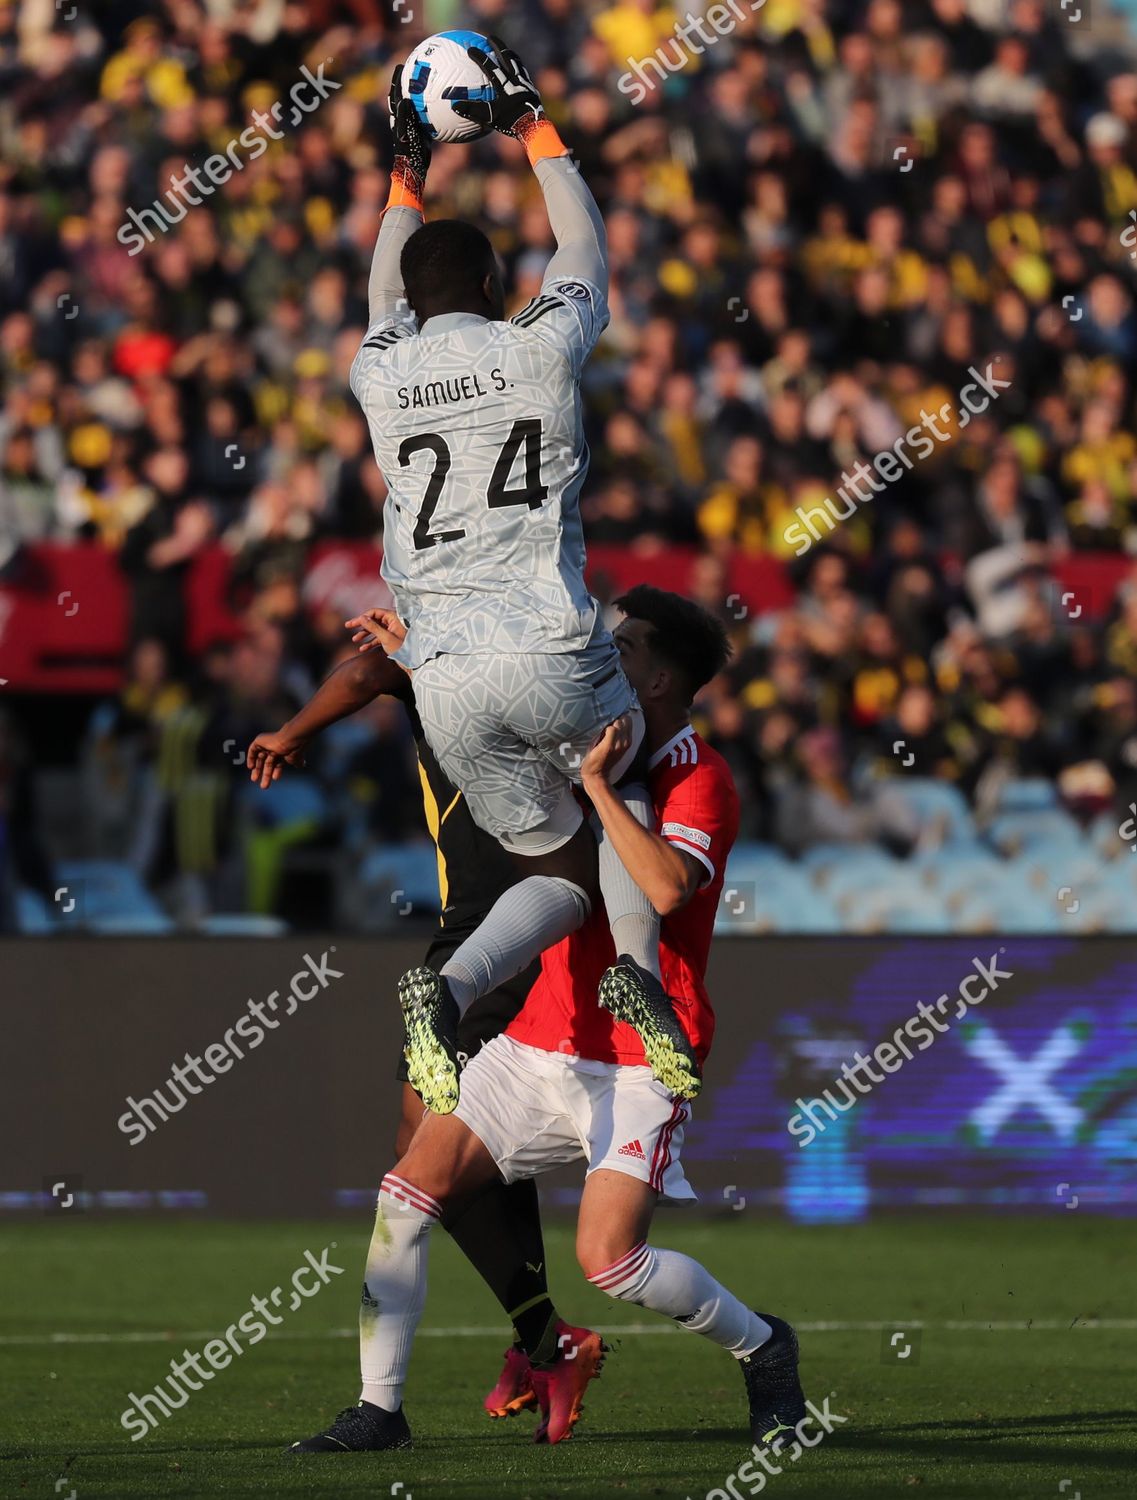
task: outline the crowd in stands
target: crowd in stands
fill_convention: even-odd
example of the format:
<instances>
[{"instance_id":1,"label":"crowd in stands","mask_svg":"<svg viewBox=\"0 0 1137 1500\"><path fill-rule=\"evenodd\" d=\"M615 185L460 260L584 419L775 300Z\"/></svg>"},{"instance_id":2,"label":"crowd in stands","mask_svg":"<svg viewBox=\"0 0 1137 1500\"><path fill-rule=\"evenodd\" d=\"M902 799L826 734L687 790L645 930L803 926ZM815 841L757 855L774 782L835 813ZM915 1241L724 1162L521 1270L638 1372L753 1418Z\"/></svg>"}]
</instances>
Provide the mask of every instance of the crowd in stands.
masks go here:
<instances>
[{"instance_id":1,"label":"crowd in stands","mask_svg":"<svg viewBox=\"0 0 1137 1500\"><path fill-rule=\"evenodd\" d=\"M959 786L979 817L1000 779L1046 777L1079 818L1137 800L1137 562L1099 609L1071 618L1053 572L1071 554L1137 555L1137 21L1132 4L1094 4L1091 26L1046 0L740 0L710 42L676 34L689 9L647 0L475 0L427 7L428 28L465 23L517 45L604 211L611 255L611 324L584 377L592 465L583 503L588 537L650 558L666 545L697 548L696 591L730 623L736 657L697 704L699 726L728 757L743 793L744 834L799 854L818 842L878 843L904 854L927 835L887 790L904 776L934 776ZM374 0L108 0L100 5L0 2L0 591L37 543L66 541L114 550L131 592L131 653L121 693L94 712L80 755L106 827L152 888L192 874L202 903L274 908L281 850L418 838L412 747L400 711L381 704L314 755L308 786L279 818L252 810L223 748L277 725L347 649L340 618L307 610L302 581L312 545L329 537L381 541L384 486L346 376L366 322L366 281L391 165L385 101L391 71L425 30ZM493 137L435 151L426 209L482 223L500 253L511 313L534 295L552 247L538 188L516 143ZM202 551L224 547L240 637L189 653L184 579ZM180 216L164 194L172 178L227 147L278 100L279 136ZM797 591L792 607L738 617L727 605L730 560L759 554L783 562ZM0 819L11 849L35 843L15 808L21 728L10 713L0 727ZM337 86L305 114L287 105L297 80L320 69ZM992 371L1000 384L974 414L960 393ZM851 490L857 466L883 481ZM143 211L165 201L171 226Z\"/></svg>"}]
</instances>

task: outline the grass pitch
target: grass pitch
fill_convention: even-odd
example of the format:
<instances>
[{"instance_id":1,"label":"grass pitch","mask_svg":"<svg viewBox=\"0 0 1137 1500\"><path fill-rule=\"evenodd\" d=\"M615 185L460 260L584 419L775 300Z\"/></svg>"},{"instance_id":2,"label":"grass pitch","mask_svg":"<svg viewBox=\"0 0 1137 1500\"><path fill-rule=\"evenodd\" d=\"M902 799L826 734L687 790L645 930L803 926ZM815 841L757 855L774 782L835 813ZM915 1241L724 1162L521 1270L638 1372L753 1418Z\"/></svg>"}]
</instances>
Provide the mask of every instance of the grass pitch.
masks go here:
<instances>
[{"instance_id":1,"label":"grass pitch","mask_svg":"<svg viewBox=\"0 0 1137 1500\"><path fill-rule=\"evenodd\" d=\"M2 1432L0 1495L64 1500L169 1496L502 1497L704 1497L722 1487L748 1454L742 1382L729 1357L696 1337L664 1325L589 1288L574 1266L570 1228L562 1220L548 1229L548 1253L558 1305L571 1320L625 1330L607 1335L615 1347L573 1439L552 1449L533 1446L531 1416L491 1423L480 1410L507 1339L499 1310L442 1232L435 1232L426 1320L415 1350L405 1404L417 1444L412 1452L288 1460L285 1444L315 1431L358 1394L353 1322L368 1225L346 1221L252 1225L52 1218L0 1229ZM779 1497L969 1497L992 1500L1137 1494L1134 1226L1061 1213L1045 1219L891 1218L856 1227L796 1228L751 1211L707 1221L661 1214L653 1241L690 1251L754 1305L789 1316L801 1330L805 1392L849 1420L764 1485ZM144 1438L133 1443L118 1422L130 1392L151 1390L185 1348L200 1349L301 1264L335 1242L331 1260L347 1269ZM733 1485L735 1499L758 1490L754 1478Z\"/></svg>"}]
</instances>

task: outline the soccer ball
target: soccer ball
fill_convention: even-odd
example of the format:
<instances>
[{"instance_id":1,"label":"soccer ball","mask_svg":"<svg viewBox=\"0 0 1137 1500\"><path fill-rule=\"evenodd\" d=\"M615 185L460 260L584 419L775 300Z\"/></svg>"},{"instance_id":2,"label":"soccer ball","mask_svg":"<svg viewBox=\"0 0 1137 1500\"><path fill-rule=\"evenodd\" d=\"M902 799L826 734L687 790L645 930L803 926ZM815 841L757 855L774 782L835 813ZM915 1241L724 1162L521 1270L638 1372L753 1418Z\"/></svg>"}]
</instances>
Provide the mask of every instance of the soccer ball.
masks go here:
<instances>
[{"instance_id":1,"label":"soccer ball","mask_svg":"<svg viewBox=\"0 0 1137 1500\"><path fill-rule=\"evenodd\" d=\"M410 99L428 136L436 142L468 142L486 135L489 129L464 119L451 109L451 100L492 99L494 87L467 53L467 47L474 46L493 56L494 48L487 37L474 31L458 29L440 32L420 43L412 52L404 65L401 86L404 97Z\"/></svg>"}]
</instances>

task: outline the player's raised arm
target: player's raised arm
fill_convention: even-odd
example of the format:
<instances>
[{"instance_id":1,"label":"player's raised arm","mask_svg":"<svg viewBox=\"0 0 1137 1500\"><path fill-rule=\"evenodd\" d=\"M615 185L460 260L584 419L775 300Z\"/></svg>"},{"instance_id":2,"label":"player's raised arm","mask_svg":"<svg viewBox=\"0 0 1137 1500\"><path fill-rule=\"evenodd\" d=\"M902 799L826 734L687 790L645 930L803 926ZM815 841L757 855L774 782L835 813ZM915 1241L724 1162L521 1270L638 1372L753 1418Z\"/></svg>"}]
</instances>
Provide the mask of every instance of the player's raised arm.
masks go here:
<instances>
[{"instance_id":1,"label":"player's raised arm","mask_svg":"<svg viewBox=\"0 0 1137 1500\"><path fill-rule=\"evenodd\" d=\"M609 776L624 755L628 745L625 720L611 724L581 763L582 785L625 868L661 916L670 914L685 905L705 881L707 872L691 855L639 822L610 783Z\"/></svg>"},{"instance_id":2,"label":"player's raised arm","mask_svg":"<svg viewBox=\"0 0 1137 1500\"><path fill-rule=\"evenodd\" d=\"M468 53L494 85L492 99L453 103L454 112L479 124L487 125L521 142L541 186L557 247L543 278L542 293L557 295L575 314L574 363L582 364L607 324L608 267L606 233L598 205L542 105L538 91L517 54L494 37L495 56L471 46ZM558 319L543 324L542 333L557 328ZM519 323L526 318L527 308L516 318Z\"/></svg>"},{"instance_id":3,"label":"player's raised arm","mask_svg":"<svg viewBox=\"0 0 1137 1500\"><path fill-rule=\"evenodd\" d=\"M596 201L575 164L568 155L540 157L533 165L542 188L550 223L558 247L546 270L543 286L567 279L583 279L597 289L606 302L608 287L608 269L606 231Z\"/></svg>"},{"instance_id":4,"label":"player's raised arm","mask_svg":"<svg viewBox=\"0 0 1137 1500\"><path fill-rule=\"evenodd\" d=\"M403 97L401 91L402 64L394 70L389 97L390 123L395 145L395 155L391 174L389 195L375 249L369 280L368 295L370 325L408 312L400 265L402 250L408 239L422 225L425 184L431 157L430 146L410 100Z\"/></svg>"}]
</instances>

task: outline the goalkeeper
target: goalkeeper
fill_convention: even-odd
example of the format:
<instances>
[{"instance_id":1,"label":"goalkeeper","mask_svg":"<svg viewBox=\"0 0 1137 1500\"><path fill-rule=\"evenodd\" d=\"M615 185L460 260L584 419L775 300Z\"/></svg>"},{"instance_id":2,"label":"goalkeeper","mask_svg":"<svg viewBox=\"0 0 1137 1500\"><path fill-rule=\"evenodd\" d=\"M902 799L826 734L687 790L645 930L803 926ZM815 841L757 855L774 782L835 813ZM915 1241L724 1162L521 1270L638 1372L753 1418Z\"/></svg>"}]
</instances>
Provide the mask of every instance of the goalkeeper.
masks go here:
<instances>
[{"instance_id":1,"label":"goalkeeper","mask_svg":"<svg viewBox=\"0 0 1137 1500\"><path fill-rule=\"evenodd\" d=\"M422 203L430 146L397 73L390 92L397 156L369 283L370 325L351 372L351 385L368 419L377 462L386 480L383 571L407 634L395 660L412 672L424 733L445 775L463 792L472 817L518 862L520 877L440 970L412 969L399 982L411 1083L432 1111L448 1114L458 1104L457 1027L466 1009L582 925L602 895L620 958L600 981L599 1002L638 1031L654 1073L672 1093L690 1098L699 1088L698 1061L659 980L659 918L606 837L589 829L572 788L585 755L608 726L619 720L627 748L613 778L635 820L653 826L641 755L643 715L586 583L579 498L588 465L578 386L583 366L608 321L605 234L599 212L517 56L494 40L495 54L467 49L493 84L492 99L454 103L455 111L521 141L542 187L557 245L538 296L507 322L501 279L490 242L476 227L454 219L422 223Z\"/></svg>"}]
</instances>

